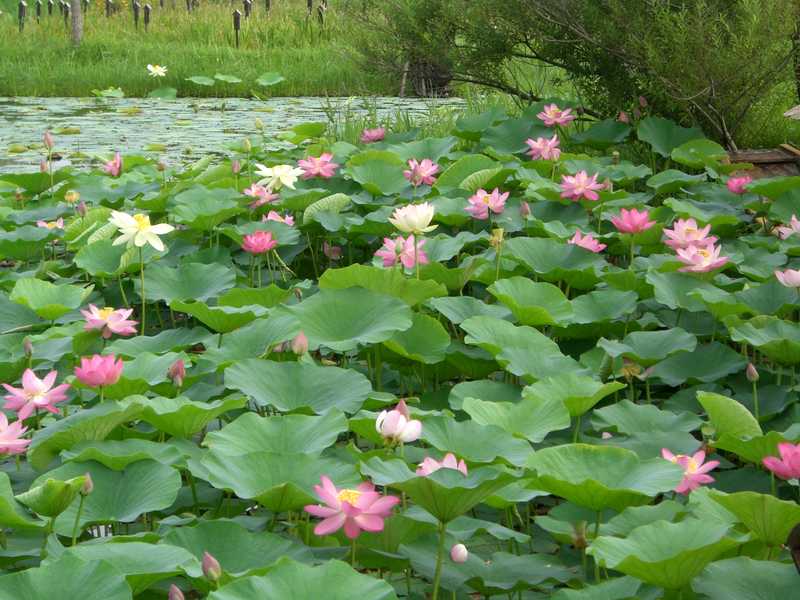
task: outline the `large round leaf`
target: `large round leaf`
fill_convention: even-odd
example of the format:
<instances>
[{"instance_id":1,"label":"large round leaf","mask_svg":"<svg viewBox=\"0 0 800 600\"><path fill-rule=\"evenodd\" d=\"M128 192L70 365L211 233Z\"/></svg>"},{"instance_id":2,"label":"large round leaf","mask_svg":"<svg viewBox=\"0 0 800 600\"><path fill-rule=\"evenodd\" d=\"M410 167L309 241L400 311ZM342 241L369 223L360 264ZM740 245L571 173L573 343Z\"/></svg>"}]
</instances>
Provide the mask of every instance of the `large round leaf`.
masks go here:
<instances>
[{"instance_id":1,"label":"large round leaf","mask_svg":"<svg viewBox=\"0 0 800 600\"><path fill-rule=\"evenodd\" d=\"M464 399L462 408L468 414L474 422L484 426L491 425L499 427L509 433L525 438L534 443L539 443L552 431L564 429L570 427L570 414L563 402L559 398L541 397L537 398L526 395L524 399L518 403L487 401L476 398L468 397Z\"/></svg>"},{"instance_id":2,"label":"large round leaf","mask_svg":"<svg viewBox=\"0 0 800 600\"><path fill-rule=\"evenodd\" d=\"M407 164L397 155L391 152L376 150L368 150L355 155L348 162L347 167L354 180L362 185L364 189L374 195L396 195L411 184L403 177L403 171Z\"/></svg>"},{"instance_id":3,"label":"large round leaf","mask_svg":"<svg viewBox=\"0 0 800 600\"><path fill-rule=\"evenodd\" d=\"M355 287L360 287L396 297L401 299L413 307L426 299L447 295L447 290L443 285L430 280L421 280L409 278L396 269L384 269L358 264L354 264L343 268L326 270L319 279L319 289L343 289Z\"/></svg>"},{"instance_id":4,"label":"large round leaf","mask_svg":"<svg viewBox=\"0 0 800 600\"><path fill-rule=\"evenodd\" d=\"M640 140L649 144L655 152L666 158L670 157L674 149L691 140L701 139L705 137L702 131L698 128L685 128L678 125L673 121L659 117L650 116L642 120L637 127L637 135Z\"/></svg>"},{"instance_id":5,"label":"large round leaf","mask_svg":"<svg viewBox=\"0 0 800 600\"><path fill-rule=\"evenodd\" d=\"M772 547L779 547L785 543L791 531L800 521L800 505L793 501L783 501L771 495L747 491L730 494L719 492L711 492L709 496L737 517L756 537Z\"/></svg>"},{"instance_id":6,"label":"large round leaf","mask_svg":"<svg viewBox=\"0 0 800 600\"><path fill-rule=\"evenodd\" d=\"M471 420L465 421L457 421L452 418L442 416L429 418L424 421L422 439L443 452L451 452L471 462L488 463L501 459L513 465L519 466L524 464L532 450L528 443L493 425L485 425Z\"/></svg>"},{"instance_id":7,"label":"large round leaf","mask_svg":"<svg viewBox=\"0 0 800 600\"><path fill-rule=\"evenodd\" d=\"M145 271L145 293L148 299L166 301L192 299L199 301L204 301L216 296L233 287L235 283L235 273L228 267L222 264L184 263L177 267L157 263L151 265L147 265Z\"/></svg>"},{"instance_id":8,"label":"large round leaf","mask_svg":"<svg viewBox=\"0 0 800 600\"><path fill-rule=\"evenodd\" d=\"M209 402L200 402L192 401L184 396L172 398L159 397L151 398L140 396L135 396L127 400L142 407L139 418L160 430L174 437L187 438L193 434L205 428L208 423L225 413L243 407L246 403L245 398L235 397L230 397Z\"/></svg>"},{"instance_id":9,"label":"large round leaf","mask_svg":"<svg viewBox=\"0 0 800 600\"><path fill-rule=\"evenodd\" d=\"M771 561L761 561L743 556L712 562L692 581L692 588L697 592L705 595L710 600L772 600L792 598L797 592L797 571L793 565Z\"/></svg>"},{"instance_id":10,"label":"large round leaf","mask_svg":"<svg viewBox=\"0 0 800 600\"><path fill-rule=\"evenodd\" d=\"M521 277L499 280L489 286L488 291L501 302L510 308L514 315L521 324L535 326L560 324L570 319L572 312L571 304L558 287L548 283L540 282L534 282L527 278Z\"/></svg>"},{"instance_id":11,"label":"large round leaf","mask_svg":"<svg viewBox=\"0 0 800 600\"><path fill-rule=\"evenodd\" d=\"M43 319L52 320L80 307L91 292L94 286L82 287L65 284L58 285L42 280L30 278L25 278L17 280L9 297L13 301L28 307Z\"/></svg>"},{"instance_id":12,"label":"large round leaf","mask_svg":"<svg viewBox=\"0 0 800 600\"><path fill-rule=\"evenodd\" d=\"M624 383L616 382L604 383L590 377L573 374L562 374L537 382L525 388L524 392L526 396L539 399L551 398L560 400L567 408L571 417L576 417L585 413L607 396L624 387Z\"/></svg>"},{"instance_id":13,"label":"large round leaf","mask_svg":"<svg viewBox=\"0 0 800 600\"><path fill-rule=\"evenodd\" d=\"M437 319L420 313L414 313L412 319L412 326L404 331L398 331L388 340L383 343L389 349L403 357L414 361L429 364L433 364L443 361L447 350L451 342L450 336Z\"/></svg>"},{"instance_id":14,"label":"large round leaf","mask_svg":"<svg viewBox=\"0 0 800 600\"><path fill-rule=\"evenodd\" d=\"M697 338L679 327L667 330L655 331L643 331L630 333L622 341L610 340L602 338L598 341L598 345L605 350L608 355L612 357L623 356L632 360L643 366L650 366L673 354L680 352L691 352L696 348Z\"/></svg>"}]
</instances>

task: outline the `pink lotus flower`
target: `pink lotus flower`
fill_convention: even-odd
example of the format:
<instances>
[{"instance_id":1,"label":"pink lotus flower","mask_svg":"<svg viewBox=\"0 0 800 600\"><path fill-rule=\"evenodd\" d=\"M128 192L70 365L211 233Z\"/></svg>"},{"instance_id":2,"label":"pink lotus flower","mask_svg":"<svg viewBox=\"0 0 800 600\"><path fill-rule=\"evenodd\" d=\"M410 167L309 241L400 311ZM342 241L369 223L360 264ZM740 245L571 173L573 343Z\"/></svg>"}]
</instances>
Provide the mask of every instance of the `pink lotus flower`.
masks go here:
<instances>
[{"instance_id":1,"label":"pink lotus flower","mask_svg":"<svg viewBox=\"0 0 800 600\"><path fill-rule=\"evenodd\" d=\"M103 170L107 173L113 177L117 177L121 174L122 168L122 160L120 152L116 152L113 159L105 163Z\"/></svg>"},{"instance_id":2,"label":"pink lotus flower","mask_svg":"<svg viewBox=\"0 0 800 600\"><path fill-rule=\"evenodd\" d=\"M464 209L468 212L477 220L488 220L490 210L496 214L501 214L504 210L506 201L509 195L508 192L501 194L498 188L495 188L490 194L483 189L479 189L476 194L467 199L470 205Z\"/></svg>"},{"instance_id":3,"label":"pink lotus flower","mask_svg":"<svg viewBox=\"0 0 800 600\"><path fill-rule=\"evenodd\" d=\"M800 220L798 220L797 216L793 214L790 221L789 225L778 226L776 230L780 238L785 240L792 235L800 232Z\"/></svg>"},{"instance_id":4,"label":"pink lotus flower","mask_svg":"<svg viewBox=\"0 0 800 600\"><path fill-rule=\"evenodd\" d=\"M382 141L385 137L385 130L382 126L377 128L363 130L360 138L361 142L366 144L371 143Z\"/></svg>"},{"instance_id":5,"label":"pink lotus flower","mask_svg":"<svg viewBox=\"0 0 800 600\"><path fill-rule=\"evenodd\" d=\"M419 162L415 158L408 161L409 170L402 171L404 176L413 186L417 187L421 185L433 185L437 179L433 176L439 171L439 166L426 158Z\"/></svg>"},{"instance_id":6,"label":"pink lotus flower","mask_svg":"<svg viewBox=\"0 0 800 600\"><path fill-rule=\"evenodd\" d=\"M526 143L530 148L528 155L534 160L538 159L549 160L558 160L561 153L559 146L560 142L558 136L554 134L551 138L540 137L535 140L527 138Z\"/></svg>"},{"instance_id":7,"label":"pink lotus flower","mask_svg":"<svg viewBox=\"0 0 800 600\"><path fill-rule=\"evenodd\" d=\"M262 217L262 222L273 221L280 222L285 224L289 226L294 226L295 222L294 217L290 213L286 213L283 217L277 211L271 210L268 214Z\"/></svg>"},{"instance_id":8,"label":"pink lotus flower","mask_svg":"<svg viewBox=\"0 0 800 600\"><path fill-rule=\"evenodd\" d=\"M705 456L705 451L699 451L690 457L686 455L675 455L668 449L662 447L662 457L667 460L680 466L684 469L684 476L679 485L675 488L675 492L685 495L704 484L713 482L714 478L706 474L719 465L719 461L709 461L704 464Z\"/></svg>"},{"instance_id":9,"label":"pink lotus flower","mask_svg":"<svg viewBox=\"0 0 800 600\"><path fill-rule=\"evenodd\" d=\"M330 153L324 153L319 157L309 157L298 161L298 165L304 172L301 179L310 179L316 177L328 179L333 177L339 165L333 161L333 155Z\"/></svg>"},{"instance_id":10,"label":"pink lotus flower","mask_svg":"<svg viewBox=\"0 0 800 600\"><path fill-rule=\"evenodd\" d=\"M395 496L384 496L377 492L371 483L363 482L354 489L337 489L327 476L321 476L321 485L314 485L315 494L328 506L316 505L305 505L304 510L312 515L324 519L313 529L316 535L322 536L331 534L343 527L345 535L350 539L356 539L362 531L375 532L383 531L384 519L390 516L392 508L401 501Z\"/></svg>"},{"instance_id":11,"label":"pink lotus flower","mask_svg":"<svg viewBox=\"0 0 800 600\"><path fill-rule=\"evenodd\" d=\"M121 375L123 368L123 361L112 355L94 355L90 358L82 357L80 367L76 367L74 372L79 381L90 387L96 387L116 384Z\"/></svg>"},{"instance_id":12,"label":"pink lotus flower","mask_svg":"<svg viewBox=\"0 0 800 600\"><path fill-rule=\"evenodd\" d=\"M343 250L341 246L329 244L327 240L323 240L323 253L329 260L333 261L337 261L341 259Z\"/></svg>"},{"instance_id":13,"label":"pink lotus flower","mask_svg":"<svg viewBox=\"0 0 800 600\"><path fill-rule=\"evenodd\" d=\"M469 553L465 545L460 543L454 545L451 547L450 556L452 561L458 563L464 563L468 560Z\"/></svg>"},{"instance_id":14,"label":"pink lotus flower","mask_svg":"<svg viewBox=\"0 0 800 600\"><path fill-rule=\"evenodd\" d=\"M167 374L168 377L177 388L181 388L186 375L185 362L181 359L177 359L169 368Z\"/></svg>"},{"instance_id":15,"label":"pink lotus flower","mask_svg":"<svg viewBox=\"0 0 800 600\"><path fill-rule=\"evenodd\" d=\"M108 339L114 334L125 336L135 334L138 321L127 319L132 313L134 309L118 309L108 308L98 309L95 305L89 304L89 310L80 310L86 320L85 330L88 331L96 329L101 330L101 334L103 338Z\"/></svg>"},{"instance_id":16,"label":"pink lotus flower","mask_svg":"<svg viewBox=\"0 0 800 600\"><path fill-rule=\"evenodd\" d=\"M395 409L389 411L385 410L381 411L376 419L375 426L377 432L383 437L385 442L392 443L409 443L415 441L420 437L422 429L422 424L419 420L411 419L409 411L404 400L400 400Z\"/></svg>"},{"instance_id":17,"label":"pink lotus flower","mask_svg":"<svg viewBox=\"0 0 800 600\"><path fill-rule=\"evenodd\" d=\"M586 171L580 171L573 176L562 176L561 188L562 190L561 197L570 199L576 201L582 198L593 201L599 200L599 196L596 192L605 188L604 184L597 182L598 173L589 177Z\"/></svg>"},{"instance_id":18,"label":"pink lotus flower","mask_svg":"<svg viewBox=\"0 0 800 600\"><path fill-rule=\"evenodd\" d=\"M746 193L745 186L752 182L752 177L748 176L743 176L739 177L733 177L729 179L726 183L728 190L735 194L742 194Z\"/></svg>"},{"instance_id":19,"label":"pink lotus flower","mask_svg":"<svg viewBox=\"0 0 800 600\"><path fill-rule=\"evenodd\" d=\"M3 386L10 394L5 396L6 404L3 408L17 411L20 422L27 418L37 409L43 409L58 415L58 409L53 405L67 399L65 392L71 385L63 384L53 387L57 376L57 371L53 370L40 380L30 368L25 370L22 377L22 388L16 388L4 383Z\"/></svg>"},{"instance_id":20,"label":"pink lotus flower","mask_svg":"<svg viewBox=\"0 0 800 600\"><path fill-rule=\"evenodd\" d=\"M269 203L276 201L279 197L279 195L274 193L269 189L256 183L255 183L243 190L243 194L255 199L249 204L249 208L254 209Z\"/></svg>"},{"instance_id":21,"label":"pink lotus flower","mask_svg":"<svg viewBox=\"0 0 800 600\"><path fill-rule=\"evenodd\" d=\"M463 459L457 460L454 454L448 452L441 462L427 456L415 471L418 476L427 476L443 468L457 470L467 477L468 472L466 464Z\"/></svg>"},{"instance_id":22,"label":"pink lotus flower","mask_svg":"<svg viewBox=\"0 0 800 600\"><path fill-rule=\"evenodd\" d=\"M36 221L36 225L41 228L52 229L64 229L64 223L63 218L59 218L55 221L48 222L41 220Z\"/></svg>"},{"instance_id":23,"label":"pink lotus flower","mask_svg":"<svg viewBox=\"0 0 800 600\"><path fill-rule=\"evenodd\" d=\"M634 208L629 210L622 208L619 216L611 218L612 223L620 233L635 234L640 233L650 228L655 225L655 221L648 221L649 213L647 210L639 211Z\"/></svg>"},{"instance_id":24,"label":"pink lotus flower","mask_svg":"<svg viewBox=\"0 0 800 600\"><path fill-rule=\"evenodd\" d=\"M717 236L708 236L711 228L711 224L699 229L695 219L691 218L686 220L682 219L678 219L673 225L673 229L664 229L663 232L669 238L664 242L673 249L686 248L691 245L700 246L714 244L717 240Z\"/></svg>"},{"instance_id":25,"label":"pink lotus flower","mask_svg":"<svg viewBox=\"0 0 800 600\"><path fill-rule=\"evenodd\" d=\"M302 355L308 352L309 346L309 342L307 337L301 330L291 341L289 346L292 352L297 355Z\"/></svg>"},{"instance_id":26,"label":"pink lotus flower","mask_svg":"<svg viewBox=\"0 0 800 600\"><path fill-rule=\"evenodd\" d=\"M684 272L693 272L698 273L709 272L721 267L727 263L729 259L725 256L720 257L721 247L716 246L712 243L704 246L691 245L686 248L681 248L676 251L678 259L686 265L678 270Z\"/></svg>"},{"instance_id":27,"label":"pink lotus flower","mask_svg":"<svg viewBox=\"0 0 800 600\"><path fill-rule=\"evenodd\" d=\"M762 461L765 467L780 478L785 480L794 479L800 479L800 444L794 444L785 442L778 444L778 448L781 458L770 456L765 457Z\"/></svg>"},{"instance_id":28,"label":"pink lotus flower","mask_svg":"<svg viewBox=\"0 0 800 600\"><path fill-rule=\"evenodd\" d=\"M607 247L607 245L601 243L593 237L591 233L583 235L580 230L577 230L573 237L567 243L578 246L595 253L599 253Z\"/></svg>"},{"instance_id":29,"label":"pink lotus flower","mask_svg":"<svg viewBox=\"0 0 800 600\"><path fill-rule=\"evenodd\" d=\"M0 454L7 454L12 455L23 454L32 440L21 438L28 429L22 425L21 419L9 425L7 417L3 412L0 412Z\"/></svg>"},{"instance_id":30,"label":"pink lotus flower","mask_svg":"<svg viewBox=\"0 0 800 600\"><path fill-rule=\"evenodd\" d=\"M399 236L393 240L390 238L384 238L384 244L379 250L375 252L375 255L382 259L384 267L392 267L396 265L399 260L404 267L410 269L415 266L415 258L420 265L429 263L428 258L422 248L427 241L423 239L416 243L416 258L415 255L415 236L412 234L405 238Z\"/></svg>"},{"instance_id":31,"label":"pink lotus flower","mask_svg":"<svg viewBox=\"0 0 800 600\"><path fill-rule=\"evenodd\" d=\"M278 244L276 240L274 240L271 232L257 231L252 234L245 235L243 239L242 248L245 251L252 254L261 254L266 253L276 248Z\"/></svg>"},{"instance_id":32,"label":"pink lotus flower","mask_svg":"<svg viewBox=\"0 0 800 600\"><path fill-rule=\"evenodd\" d=\"M775 271L774 273L779 282L786 287L800 288L800 270L787 269L783 271Z\"/></svg>"},{"instance_id":33,"label":"pink lotus flower","mask_svg":"<svg viewBox=\"0 0 800 600\"><path fill-rule=\"evenodd\" d=\"M544 122L545 126L551 127L557 125L566 125L573 121L576 117L569 108L561 110L556 104L551 104L549 105L545 105L543 111L537 114L537 117Z\"/></svg>"}]
</instances>

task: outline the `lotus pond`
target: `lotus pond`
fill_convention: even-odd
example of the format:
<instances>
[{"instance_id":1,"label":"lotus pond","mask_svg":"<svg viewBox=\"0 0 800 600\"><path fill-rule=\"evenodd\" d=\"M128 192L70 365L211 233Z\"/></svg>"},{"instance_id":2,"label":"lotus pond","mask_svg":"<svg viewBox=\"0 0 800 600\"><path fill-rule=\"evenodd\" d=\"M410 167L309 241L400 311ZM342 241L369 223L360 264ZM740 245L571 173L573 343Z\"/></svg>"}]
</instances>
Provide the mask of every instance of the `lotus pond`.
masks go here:
<instances>
[{"instance_id":1,"label":"lotus pond","mask_svg":"<svg viewBox=\"0 0 800 600\"><path fill-rule=\"evenodd\" d=\"M701 132L652 116L633 123L581 121L555 106L537 105L512 118L499 110L461 117L450 135L436 139L372 128L356 143L333 139L321 122L298 125L281 134L282 150L256 130L226 150L180 169L109 147L104 159L80 170L55 164L54 153L69 151L69 139L46 132L39 148L42 171L1 175L0 381L7 393L0 417L0 599L308 598L377 600L395 598L713 599L744 600L794 597L798 579L786 541L799 519L800 434L795 367L799 360L800 177L753 179Z\"/></svg>"}]
</instances>

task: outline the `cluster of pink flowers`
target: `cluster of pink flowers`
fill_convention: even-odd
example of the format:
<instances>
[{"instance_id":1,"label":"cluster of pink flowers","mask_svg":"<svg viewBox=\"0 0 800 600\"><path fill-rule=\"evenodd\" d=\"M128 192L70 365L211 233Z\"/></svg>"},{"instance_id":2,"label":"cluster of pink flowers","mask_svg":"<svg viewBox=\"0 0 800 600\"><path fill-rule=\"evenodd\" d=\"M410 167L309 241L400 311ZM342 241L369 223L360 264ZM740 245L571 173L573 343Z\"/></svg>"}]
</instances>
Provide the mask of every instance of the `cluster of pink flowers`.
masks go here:
<instances>
[{"instance_id":1,"label":"cluster of pink flowers","mask_svg":"<svg viewBox=\"0 0 800 600\"><path fill-rule=\"evenodd\" d=\"M463 459L458 460L453 453L447 453L441 462L427 456L415 471L418 476L427 476L443 468L460 471L464 476L468 475L467 465Z\"/></svg>"},{"instance_id":2,"label":"cluster of pink flowers","mask_svg":"<svg viewBox=\"0 0 800 600\"><path fill-rule=\"evenodd\" d=\"M675 492L685 495L704 484L712 483L715 479L707 474L719 465L719 461L711 461L705 462L705 452L701 450L691 456L683 455L675 455L669 450L663 447L662 452L662 457L667 460L678 465L684 469L684 475L682 480L679 485L675 488Z\"/></svg>"},{"instance_id":3,"label":"cluster of pink flowers","mask_svg":"<svg viewBox=\"0 0 800 600\"><path fill-rule=\"evenodd\" d=\"M678 270L685 272L694 272L699 273L712 271L725 265L729 259L725 256L720 256L721 247L716 245L717 237L709 235L710 231L710 224L700 229L694 218L685 219L679 219L674 223L672 229L664 229L663 233L669 238L664 242L676 252L677 258L685 265Z\"/></svg>"},{"instance_id":4,"label":"cluster of pink flowers","mask_svg":"<svg viewBox=\"0 0 800 600\"><path fill-rule=\"evenodd\" d=\"M373 143L381 141L385 138L385 129L382 127L378 127L376 128L368 129L364 129L360 137L360 141L366 144Z\"/></svg>"},{"instance_id":5,"label":"cluster of pink flowers","mask_svg":"<svg viewBox=\"0 0 800 600\"><path fill-rule=\"evenodd\" d=\"M418 242L413 234L409 234L406 238L399 236L393 239L388 237L383 240L384 244L374 255L382 259L384 267L394 267L399 261L404 267L409 269L414 268L417 263L421 265L429 262L427 255L422 248L427 241L421 238Z\"/></svg>"},{"instance_id":6,"label":"cluster of pink flowers","mask_svg":"<svg viewBox=\"0 0 800 600\"><path fill-rule=\"evenodd\" d=\"M494 190L490 193L483 189L479 189L476 193L468 199L469 205L464 209L468 212L477 220L488 220L490 211L495 214L501 214L505 207L506 201L509 196L509 192L501 193L498 188L494 188Z\"/></svg>"},{"instance_id":7,"label":"cluster of pink flowers","mask_svg":"<svg viewBox=\"0 0 800 600\"><path fill-rule=\"evenodd\" d=\"M559 146L560 142L558 136L554 134L551 138L539 137L535 140L527 138L526 143L529 147L528 155L534 160L538 159L547 160L558 160L561 154Z\"/></svg>"},{"instance_id":8,"label":"cluster of pink flowers","mask_svg":"<svg viewBox=\"0 0 800 600\"><path fill-rule=\"evenodd\" d=\"M439 165L427 158L420 161L411 158L408 162L409 169L403 171L403 176L415 187L422 185L433 185L436 180L435 176L439 170Z\"/></svg>"},{"instance_id":9,"label":"cluster of pink flowers","mask_svg":"<svg viewBox=\"0 0 800 600\"><path fill-rule=\"evenodd\" d=\"M596 173L590 177L585 170L581 170L573 176L563 175L561 185L561 197L576 201L583 199L594 201L600 200L597 192L604 189L605 185L597 182L598 174Z\"/></svg>"},{"instance_id":10,"label":"cluster of pink flowers","mask_svg":"<svg viewBox=\"0 0 800 600\"><path fill-rule=\"evenodd\" d=\"M304 172L301 177L305 180L317 177L328 179L333 177L339 165L333 161L333 155L330 153L324 153L318 157L309 156L305 159L298 160L298 165Z\"/></svg>"}]
</instances>

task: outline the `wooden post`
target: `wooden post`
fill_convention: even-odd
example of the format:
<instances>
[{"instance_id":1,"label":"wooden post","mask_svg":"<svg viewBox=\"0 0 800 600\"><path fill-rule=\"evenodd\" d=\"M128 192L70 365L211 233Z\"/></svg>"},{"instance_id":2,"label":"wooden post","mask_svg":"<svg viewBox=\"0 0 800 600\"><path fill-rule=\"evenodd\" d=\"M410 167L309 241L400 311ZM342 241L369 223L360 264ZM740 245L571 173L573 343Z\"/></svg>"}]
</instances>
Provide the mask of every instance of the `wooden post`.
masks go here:
<instances>
[{"instance_id":1,"label":"wooden post","mask_svg":"<svg viewBox=\"0 0 800 600\"><path fill-rule=\"evenodd\" d=\"M149 4L145 4L143 9L144 19L144 27L145 31L147 33L151 18L152 6Z\"/></svg>"},{"instance_id":2,"label":"wooden post","mask_svg":"<svg viewBox=\"0 0 800 600\"><path fill-rule=\"evenodd\" d=\"M80 46L83 37L84 23L82 4L82 0L70 0L71 24L71 38L72 44L76 47ZM83 0L83 5L88 8L88 0Z\"/></svg>"},{"instance_id":3,"label":"wooden post","mask_svg":"<svg viewBox=\"0 0 800 600\"><path fill-rule=\"evenodd\" d=\"M48 16L52 16L53 12L54 4L54 0L48 0Z\"/></svg>"},{"instance_id":4,"label":"wooden post","mask_svg":"<svg viewBox=\"0 0 800 600\"><path fill-rule=\"evenodd\" d=\"M238 9L233 11L233 25L235 33L235 42L236 48L239 48L239 33L241 26L241 18L242 14Z\"/></svg>"},{"instance_id":5,"label":"wooden post","mask_svg":"<svg viewBox=\"0 0 800 600\"><path fill-rule=\"evenodd\" d=\"M111 0L105 0L105 12L107 19L111 16L113 8L113 1Z\"/></svg>"},{"instance_id":6,"label":"wooden post","mask_svg":"<svg viewBox=\"0 0 800 600\"><path fill-rule=\"evenodd\" d=\"M252 6L252 0L243 0L243 2L244 14L245 18L249 18L251 14Z\"/></svg>"},{"instance_id":7,"label":"wooden post","mask_svg":"<svg viewBox=\"0 0 800 600\"><path fill-rule=\"evenodd\" d=\"M27 9L27 5L24 0L20 0L18 7L19 32L22 33L24 29L24 24L26 16Z\"/></svg>"},{"instance_id":8,"label":"wooden post","mask_svg":"<svg viewBox=\"0 0 800 600\"><path fill-rule=\"evenodd\" d=\"M41 0L36 0L36 19L37 23L39 23L41 18L42 12L42 4Z\"/></svg>"},{"instance_id":9,"label":"wooden post","mask_svg":"<svg viewBox=\"0 0 800 600\"><path fill-rule=\"evenodd\" d=\"M132 4L135 27L138 31L139 23L139 18L140 10L141 6L138 0L134 0Z\"/></svg>"}]
</instances>

